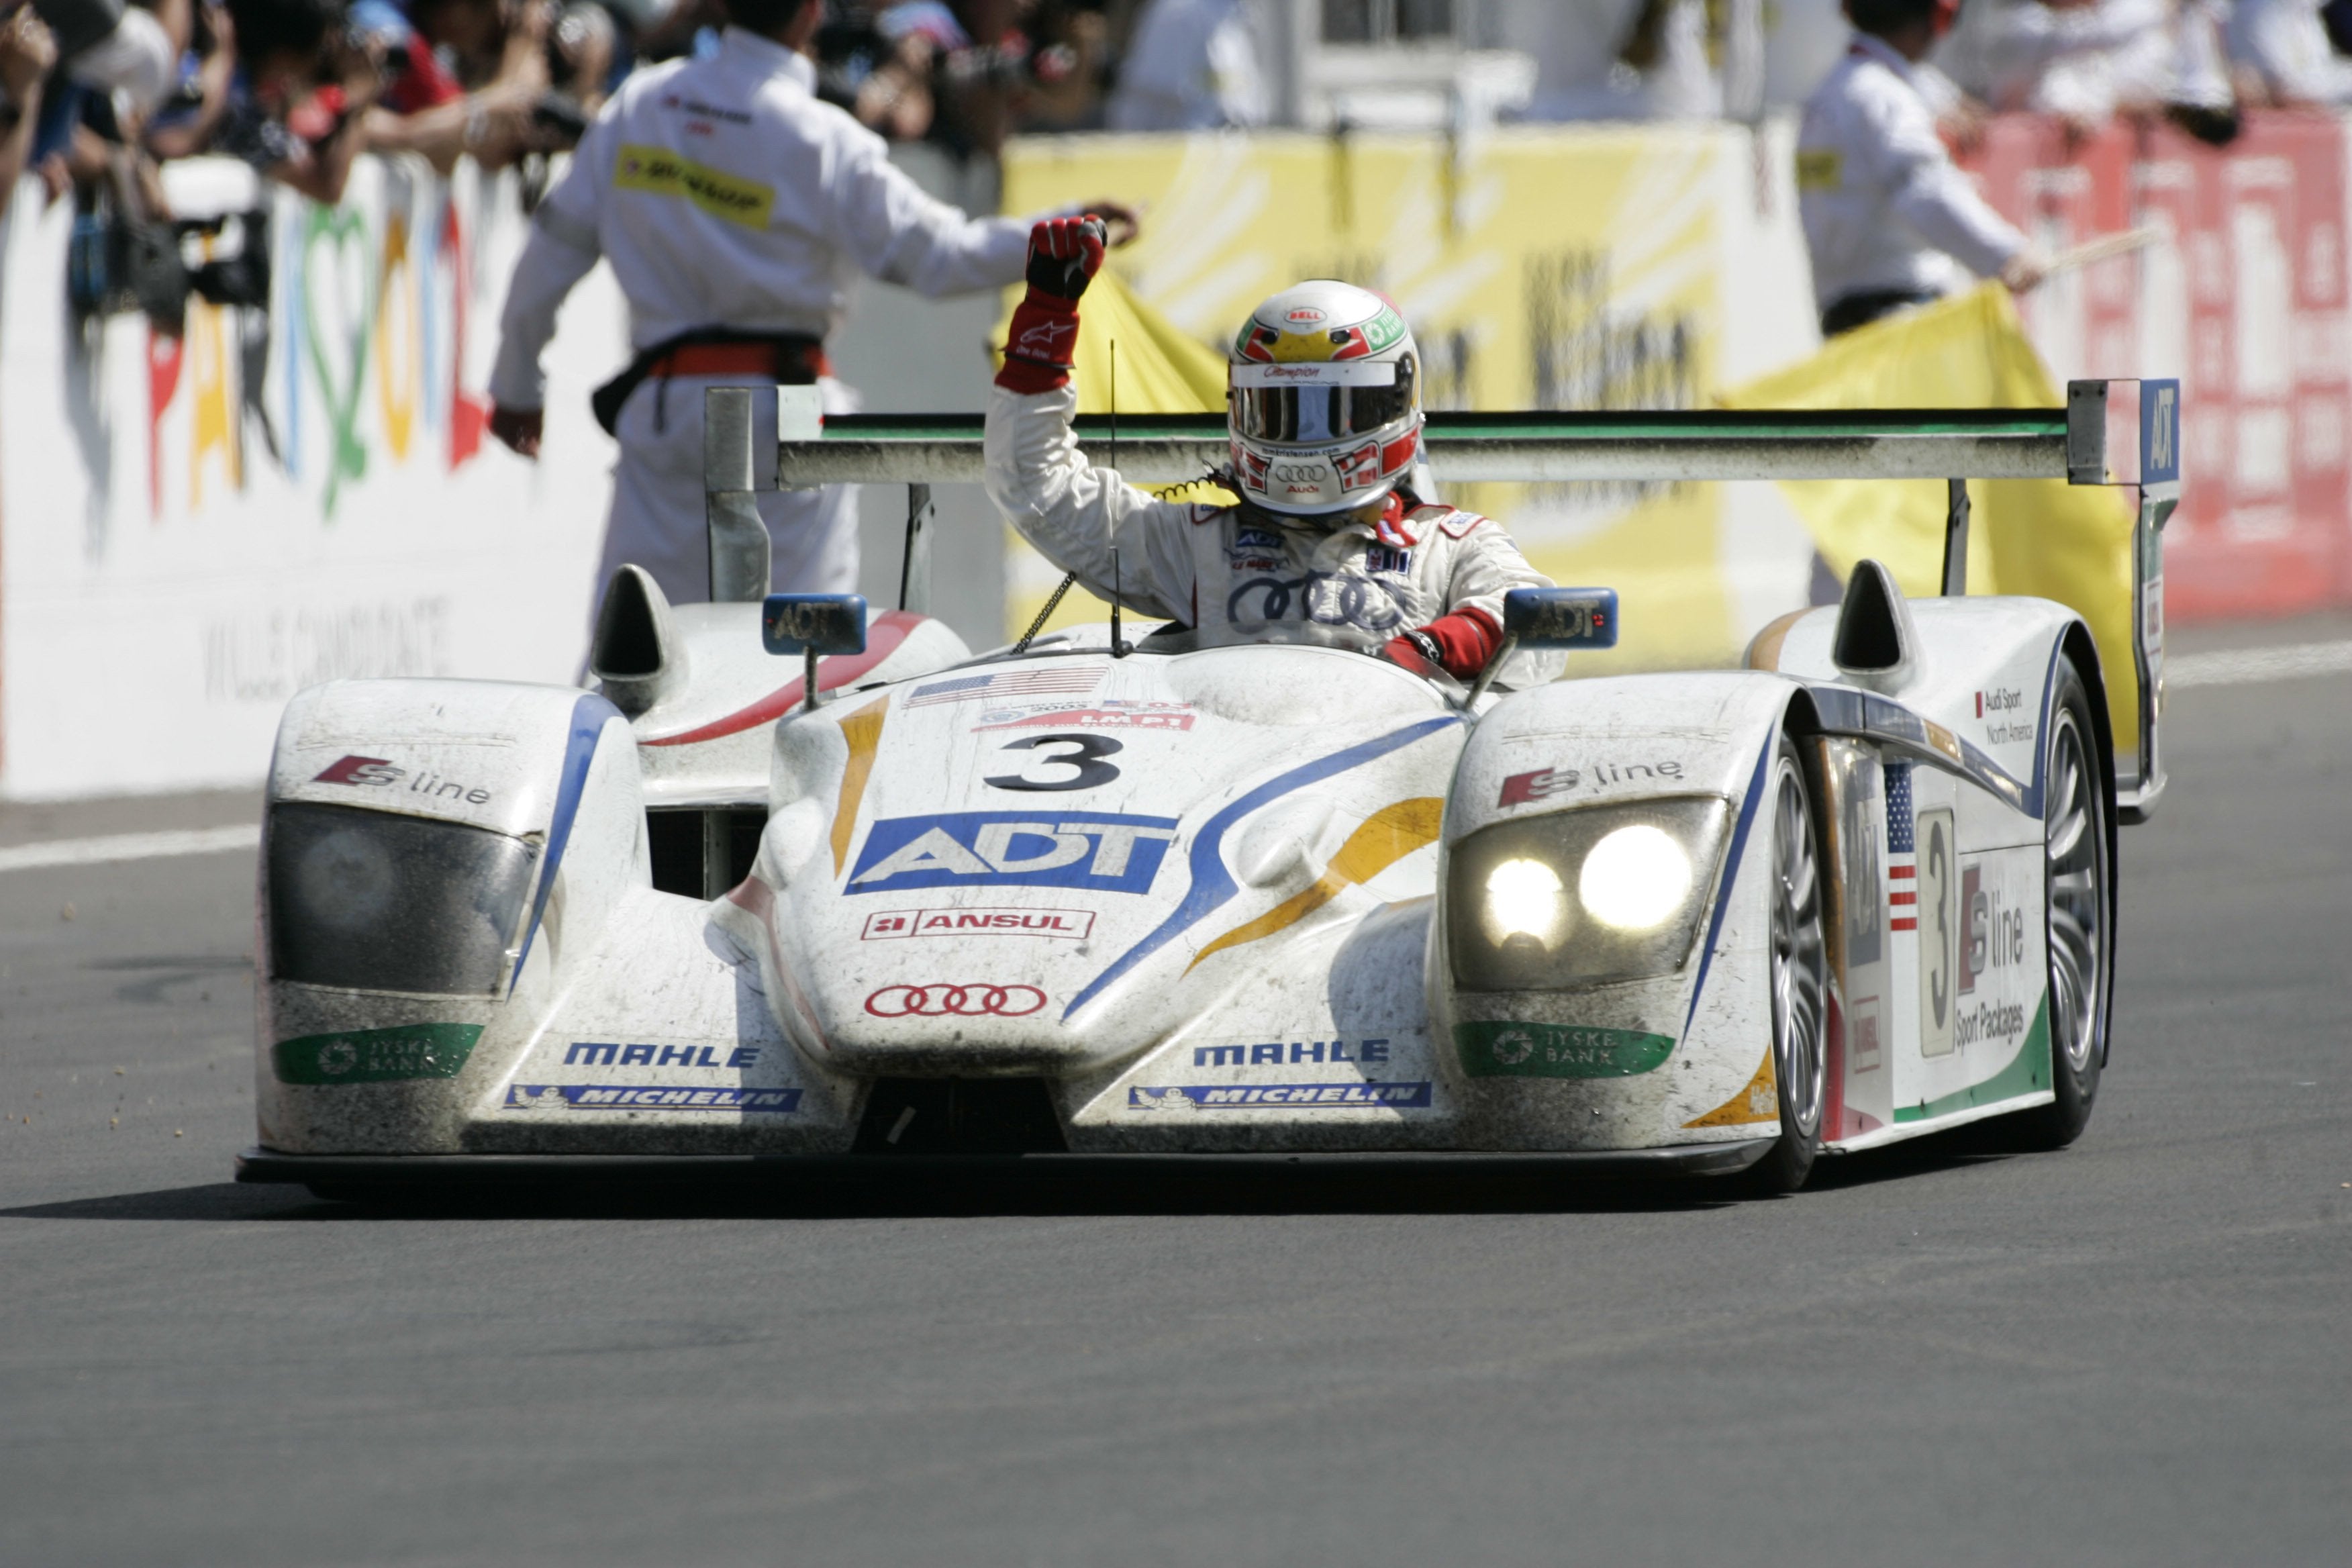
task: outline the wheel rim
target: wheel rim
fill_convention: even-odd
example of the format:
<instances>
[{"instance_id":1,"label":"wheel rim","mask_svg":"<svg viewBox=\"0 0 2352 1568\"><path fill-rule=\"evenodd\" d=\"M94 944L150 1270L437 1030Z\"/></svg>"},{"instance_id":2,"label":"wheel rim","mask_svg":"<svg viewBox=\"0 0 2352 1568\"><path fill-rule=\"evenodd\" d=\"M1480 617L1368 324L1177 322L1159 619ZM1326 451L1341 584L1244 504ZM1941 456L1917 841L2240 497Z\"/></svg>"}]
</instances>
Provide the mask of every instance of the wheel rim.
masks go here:
<instances>
[{"instance_id":1,"label":"wheel rim","mask_svg":"<svg viewBox=\"0 0 2352 1568\"><path fill-rule=\"evenodd\" d=\"M1818 1132L1825 1079L1824 1019L1826 969L1819 868L1801 786L1794 766L1784 763L1777 782L1774 806L1771 969L1775 1062L1780 1099L1789 1125L1808 1140Z\"/></svg>"},{"instance_id":2,"label":"wheel rim","mask_svg":"<svg viewBox=\"0 0 2352 1568\"><path fill-rule=\"evenodd\" d=\"M2096 782L2087 767L2080 729L2072 711L2062 708L2057 714L2051 752L2047 819L2048 918L2053 1041L2077 1075L2088 1067L2098 1036L2099 1011L2104 1001L2104 841Z\"/></svg>"}]
</instances>

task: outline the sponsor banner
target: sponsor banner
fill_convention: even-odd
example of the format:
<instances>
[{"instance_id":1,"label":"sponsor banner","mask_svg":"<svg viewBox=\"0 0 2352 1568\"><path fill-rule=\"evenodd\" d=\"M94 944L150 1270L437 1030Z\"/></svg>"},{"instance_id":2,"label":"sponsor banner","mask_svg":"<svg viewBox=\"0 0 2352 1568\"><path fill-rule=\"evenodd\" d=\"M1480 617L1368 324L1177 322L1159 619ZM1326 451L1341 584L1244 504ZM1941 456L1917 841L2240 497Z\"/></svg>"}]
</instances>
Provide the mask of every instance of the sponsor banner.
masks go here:
<instances>
[{"instance_id":1,"label":"sponsor banner","mask_svg":"<svg viewBox=\"0 0 2352 1568\"><path fill-rule=\"evenodd\" d=\"M9 374L0 380L0 795L23 799L247 784L265 775L279 712L296 690L334 678L426 675L572 683L580 665L613 448L589 416L587 391L626 358L625 311L603 268L584 280L548 353L546 461L527 464L487 437L487 378L502 298L529 225L516 177L361 158L341 206L324 209L226 159L181 160L163 167L168 195L182 216L259 214L267 218L199 243L226 258L245 226L268 267L266 307L217 306L192 296L176 335L128 310L77 322L66 304L73 203L46 204L31 183L20 187L0 230L0 331Z\"/></svg>"},{"instance_id":2,"label":"sponsor banner","mask_svg":"<svg viewBox=\"0 0 2352 1568\"><path fill-rule=\"evenodd\" d=\"M269 1052L274 1074L280 1083L314 1086L454 1079L463 1068L485 1026L470 1024L429 1023L309 1036L277 1042Z\"/></svg>"},{"instance_id":3,"label":"sponsor banner","mask_svg":"<svg viewBox=\"0 0 2352 1568\"><path fill-rule=\"evenodd\" d=\"M671 1085L533 1085L509 1084L503 1108L528 1110L551 1105L572 1110L596 1110L732 1111L751 1113L790 1114L799 1110L803 1090L798 1088L720 1088Z\"/></svg>"},{"instance_id":4,"label":"sponsor banner","mask_svg":"<svg viewBox=\"0 0 2352 1568\"><path fill-rule=\"evenodd\" d=\"M850 894L986 886L1045 886L1136 894L1148 892L1180 823L1178 818L1078 812L969 812L882 819L870 827L844 890Z\"/></svg>"},{"instance_id":5,"label":"sponsor banner","mask_svg":"<svg viewBox=\"0 0 2352 1568\"><path fill-rule=\"evenodd\" d=\"M1622 1029L1525 1022L1475 1022L1456 1025L1454 1034L1464 1068L1471 1077L1531 1077L1582 1079L1630 1076L1655 1069L1671 1055L1675 1041L1670 1036Z\"/></svg>"},{"instance_id":6,"label":"sponsor banner","mask_svg":"<svg viewBox=\"0 0 2352 1568\"><path fill-rule=\"evenodd\" d=\"M1008 907L979 907L895 910L869 915L860 937L865 941L951 936L1007 935L1083 941L1092 931L1096 914L1087 910Z\"/></svg>"},{"instance_id":7,"label":"sponsor banner","mask_svg":"<svg viewBox=\"0 0 2352 1568\"><path fill-rule=\"evenodd\" d=\"M1267 1109L1428 1109L1432 1103L1433 1085L1428 1081L1397 1082L1363 1081L1360 1082L1237 1086L1232 1085L1134 1086L1129 1089L1129 1108L1150 1110L1188 1107L1199 1110L1236 1110Z\"/></svg>"}]
</instances>

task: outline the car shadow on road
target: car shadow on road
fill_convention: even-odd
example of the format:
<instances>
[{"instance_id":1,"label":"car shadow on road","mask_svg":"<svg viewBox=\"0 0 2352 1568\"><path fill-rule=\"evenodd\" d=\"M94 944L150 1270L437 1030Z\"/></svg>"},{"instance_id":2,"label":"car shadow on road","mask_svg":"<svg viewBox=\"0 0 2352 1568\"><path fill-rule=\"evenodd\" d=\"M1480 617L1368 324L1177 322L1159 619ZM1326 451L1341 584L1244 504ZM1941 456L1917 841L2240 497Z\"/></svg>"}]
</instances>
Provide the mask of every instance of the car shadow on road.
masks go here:
<instances>
[{"instance_id":1,"label":"car shadow on road","mask_svg":"<svg viewBox=\"0 0 2352 1568\"><path fill-rule=\"evenodd\" d=\"M213 1184L0 1209L0 1219L264 1221L765 1219L799 1221L1013 1216L1564 1214L1677 1213L1792 1201L1758 1195L1738 1178L1595 1178L1534 1157L1461 1155L1396 1159L1381 1157L1165 1159L1153 1157L916 1158L786 1162L737 1168L725 1175L651 1168L629 1173L485 1179L456 1175L395 1187L357 1188L324 1199L299 1186ZM1825 1194L2002 1158L1978 1140L1949 1135L1822 1163L1807 1192Z\"/></svg>"}]
</instances>

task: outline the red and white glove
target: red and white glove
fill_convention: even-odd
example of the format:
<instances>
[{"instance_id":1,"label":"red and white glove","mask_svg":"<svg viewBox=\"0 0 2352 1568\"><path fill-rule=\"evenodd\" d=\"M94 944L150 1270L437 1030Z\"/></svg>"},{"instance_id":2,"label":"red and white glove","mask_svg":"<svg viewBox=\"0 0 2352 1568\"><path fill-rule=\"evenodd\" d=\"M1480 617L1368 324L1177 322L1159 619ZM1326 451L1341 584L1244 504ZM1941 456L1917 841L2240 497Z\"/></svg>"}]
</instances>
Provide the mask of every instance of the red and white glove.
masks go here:
<instances>
[{"instance_id":1,"label":"red and white glove","mask_svg":"<svg viewBox=\"0 0 2352 1568\"><path fill-rule=\"evenodd\" d=\"M1381 657L1415 674L1429 677L1441 669L1459 680L1473 680L1501 644L1501 627L1484 612L1475 608L1458 612L1393 637L1380 649Z\"/></svg>"},{"instance_id":2,"label":"red and white glove","mask_svg":"<svg viewBox=\"0 0 2352 1568\"><path fill-rule=\"evenodd\" d=\"M1045 219L1034 225L1030 239L1026 269L1027 293L1012 318L1003 366L995 384L1019 394L1032 394L1061 388L1068 383L1078 325L1077 301L1103 263L1108 230L1100 217L1089 216Z\"/></svg>"}]
</instances>

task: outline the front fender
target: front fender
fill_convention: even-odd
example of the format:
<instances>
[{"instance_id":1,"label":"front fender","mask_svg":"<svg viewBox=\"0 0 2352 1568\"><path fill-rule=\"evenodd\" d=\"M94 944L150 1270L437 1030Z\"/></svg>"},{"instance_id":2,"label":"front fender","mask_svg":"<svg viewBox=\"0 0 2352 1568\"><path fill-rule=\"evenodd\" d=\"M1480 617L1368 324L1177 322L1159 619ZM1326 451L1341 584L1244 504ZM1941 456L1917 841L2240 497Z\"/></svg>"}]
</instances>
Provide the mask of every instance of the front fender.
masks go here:
<instances>
[{"instance_id":1,"label":"front fender","mask_svg":"<svg viewBox=\"0 0 2352 1568\"><path fill-rule=\"evenodd\" d=\"M1758 805L1780 733L1810 712L1801 686L1776 674L1733 672L1635 676L1560 683L1507 697L1482 719L1461 760L1446 812L1438 887L1447 889L1455 849L1488 826L1598 806L1629 806L1673 796L1709 796L1725 803L1720 852L1697 873L1703 895L1688 954L1672 973L1552 990L1475 991L1457 982L1452 900L1442 890L1427 963L1432 1028L1443 1068L1454 1077L1479 1146L1538 1149L1625 1149L1756 1138L1778 1130L1769 1065L1769 831L1759 832Z\"/></svg>"}]
</instances>

